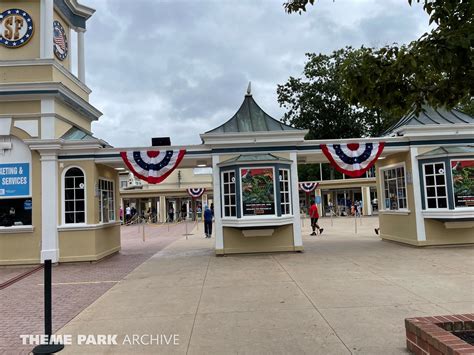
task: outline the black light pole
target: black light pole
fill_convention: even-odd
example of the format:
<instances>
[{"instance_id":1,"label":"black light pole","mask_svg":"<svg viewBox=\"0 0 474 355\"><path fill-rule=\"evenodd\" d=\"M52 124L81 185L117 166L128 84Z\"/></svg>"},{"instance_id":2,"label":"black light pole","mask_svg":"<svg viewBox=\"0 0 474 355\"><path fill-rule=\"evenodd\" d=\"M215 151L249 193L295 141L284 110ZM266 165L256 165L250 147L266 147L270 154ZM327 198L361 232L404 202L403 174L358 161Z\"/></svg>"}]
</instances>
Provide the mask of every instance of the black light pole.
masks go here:
<instances>
[{"instance_id":1,"label":"black light pole","mask_svg":"<svg viewBox=\"0 0 474 355\"><path fill-rule=\"evenodd\" d=\"M52 260L45 260L44 263L44 314L45 334L47 337L47 344L43 344L36 346L33 350L33 354L52 354L56 353L60 351L64 348L64 344L51 344L52 328Z\"/></svg>"}]
</instances>

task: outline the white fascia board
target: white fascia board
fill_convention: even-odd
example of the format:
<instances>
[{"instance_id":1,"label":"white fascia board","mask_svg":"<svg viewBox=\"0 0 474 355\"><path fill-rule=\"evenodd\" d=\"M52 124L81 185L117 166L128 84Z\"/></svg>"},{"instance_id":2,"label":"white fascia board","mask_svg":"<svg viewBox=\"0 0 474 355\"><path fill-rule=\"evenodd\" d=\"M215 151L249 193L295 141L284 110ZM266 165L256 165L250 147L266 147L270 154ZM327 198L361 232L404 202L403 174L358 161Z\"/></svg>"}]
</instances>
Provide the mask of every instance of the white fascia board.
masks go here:
<instances>
[{"instance_id":1,"label":"white fascia board","mask_svg":"<svg viewBox=\"0 0 474 355\"><path fill-rule=\"evenodd\" d=\"M251 132L229 133L209 133L200 134L200 137L205 144L212 145L227 145L238 144L261 143L282 143L289 142L287 143L304 142L304 137L308 132L308 130L304 130L300 131L289 131L267 132Z\"/></svg>"},{"instance_id":2,"label":"white fascia board","mask_svg":"<svg viewBox=\"0 0 474 355\"><path fill-rule=\"evenodd\" d=\"M425 126L404 126L392 133L398 133L403 134L403 136L413 137L427 136L431 137L436 136L450 136L455 135L474 134L474 125L466 123L467 124L444 124Z\"/></svg>"},{"instance_id":3,"label":"white fascia board","mask_svg":"<svg viewBox=\"0 0 474 355\"><path fill-rule=\"evenodd\" d=\"M78 2L77 0L65 0L66 5L68 6L73 13L80 16L86 18L84 19L89 19L95 12L96 10L92 8L79 3Z\"/></svg>"},{"instance_id":4,"label":"white fascia board","mask_svg":"<svg viewBox=\"0 0 474 355\"><path fill-rule=\"evenodd\" d=\"M422 214L424 218L439 219L472 219L474 214L474 209L472 208L465 208L467 209L444 210L423 210Z\"/></svg>"}]
</instances>

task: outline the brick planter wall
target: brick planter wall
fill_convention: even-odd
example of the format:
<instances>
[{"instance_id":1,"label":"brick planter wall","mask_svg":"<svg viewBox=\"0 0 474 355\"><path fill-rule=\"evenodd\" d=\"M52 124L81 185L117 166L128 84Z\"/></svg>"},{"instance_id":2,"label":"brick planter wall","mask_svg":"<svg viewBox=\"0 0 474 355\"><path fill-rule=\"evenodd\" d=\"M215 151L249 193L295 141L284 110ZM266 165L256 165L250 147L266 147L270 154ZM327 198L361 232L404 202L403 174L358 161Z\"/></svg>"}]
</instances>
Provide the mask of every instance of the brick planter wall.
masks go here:
<instances>
[{"instance_id":1,"label":"brick planter wall","mask_svg":"<svg viewBox=\"0 0 474 355\"><path fill-rule=\"evenodd\" d=\"M474 314L463 314L461 315L453 315L409 318L405 319L406 338L408 350L417 355L459 355L474 354L474 347L450 332L453 331L474 330Z\"/></svg>"}]
</instances>

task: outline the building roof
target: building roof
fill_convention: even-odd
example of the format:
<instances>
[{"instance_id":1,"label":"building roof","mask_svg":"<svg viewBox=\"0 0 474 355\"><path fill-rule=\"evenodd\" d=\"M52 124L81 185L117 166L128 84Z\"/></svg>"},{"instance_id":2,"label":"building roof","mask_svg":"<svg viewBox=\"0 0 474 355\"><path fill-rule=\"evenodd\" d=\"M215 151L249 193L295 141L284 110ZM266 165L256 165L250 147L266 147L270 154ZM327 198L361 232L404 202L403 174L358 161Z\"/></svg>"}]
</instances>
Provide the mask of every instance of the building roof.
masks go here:
<instances>
[{"instance_id":1,"label":"building roof","mask_svg":"<svg viewBox=\"0 0 474 355\"><path fill-rule=\"evenodd\" d=\"M424 153L417 156L419 159L420 157L427 158L437 156L443 156L461 154L474 154L474 146L470 145L466 146L443 146Z\"/></svg>"},{"instance_id":2,"label":"building roof","mask_svg":"<svg viewBox=\"0 0 474 355\"><path fill-rule=\"evenodd\" d=\"M449 110L449 111L443 108L435 108L428 106L423 106L422 110L418 113L414 110L410 111L407 115L403 116L400 120L386 131L383 135L391 135L396 133L406 126L433 126L451 124L474 124L474 117L455 109Z\"/></svg>"},{"instance_id":3,"label":"building roof","mask_svg":"<svg viewBox=\"0 0 474 355\"><path fill-rule=\"evenodd\" d=\"M104 146L105 147L112 147L106 141L99 139L95 137L89 133L79 128L75 127L71 127L67 132L63 134L60 138L66 141L82 141L97 142Z\"/></svg>"},{"instance_id":4,"label":"building roof","mask_svg":"<svg viewBox=\"0 0 474 355\"><path fill-rule=\"evenodd\" d=\"M295 131L301 131L301 130L285 124L273 118L263 111L253 98L249 88L242 104L237 112L225 123L218 127L206 132L205 134L214 133L227 133L256 132Z\"/></svg>"},{"instance_id":5,"label":"building roof","mask_svg":"<svg viewBox=\"0 0 474 355\"><path fill-rule=\"evenodd\" d=\"M245 162L251 162L255 163L264 162L280 162L291 163L292 161L288 159L276 156L270 153L265 153L267 154L246 154L238 155L238 156L222 162L222 163L218 165L226 165L230 163Z\"/></svg>"}]
</instances>

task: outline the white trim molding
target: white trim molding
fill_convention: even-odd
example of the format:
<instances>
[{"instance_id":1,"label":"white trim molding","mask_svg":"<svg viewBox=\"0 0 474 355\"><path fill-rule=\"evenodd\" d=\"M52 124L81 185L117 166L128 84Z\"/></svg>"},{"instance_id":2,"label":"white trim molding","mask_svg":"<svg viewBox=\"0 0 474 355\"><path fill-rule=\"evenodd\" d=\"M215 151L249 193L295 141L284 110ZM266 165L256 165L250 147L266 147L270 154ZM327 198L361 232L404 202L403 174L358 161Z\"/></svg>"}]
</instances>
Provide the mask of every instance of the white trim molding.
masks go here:
<instances>
[{"instance_id":1,"label":"white trim molding","mask_svg":"<svg viewBox=\"0 0 474 355\"><path fill-rule=\"evenodd\" d=\"M294 223L294 216L287 216L283 217L262 218L264 217L256 218L258 217L252 218L243 218L239 219L235 218L229 219L222 219L222 225L226 227L234 227L238 228L249 227L277 226L289 225Z\"/></svg>"},{"instance_id":2,"label":"white trim molding","mask_svg":"<svg viewBox=\"0 0 474 355\"><path fill-rule=\"evenodd\" d=\"M414 147L410 147L410 156L412 172L412 183L414 199L414 204L413 208L415 212L417 239L419 241L426 241L425 223L422 212L422 208L421 185L418 163L416 156L418 155L418 148Z\"/></svg>"},{"instance_id":3,"label":"white trim molding","mask_svg":"<svg viewBox=\"0 0 474 355\"><path fill-rule=\"evenodd\" d=\"M223 224L221 214L221 207L220 178L220 174L218 165L220 161L220 157L217 155L212 155L213 182L213 200L214 206L215 228L215 236L216 234L215 249L218 250L224 250L223 228Z\"/></svg>"},{"instance_id":4,"label":"white trim molding","mask_svg":"<svg viewBox=\"0 0 474 355\"><path fill-rule=\"evenodd\" d=\"M294 245L296 247L303 247L302 232L300 213L299 194L298 179L297 156L297 152L290 152L290 160L292 160L291 167L290 169L291 173L290 180L291 178L291 184L290 188L292 201L292 210L293 214L292 221L293 225Z\"/></svg>"}]
</instances>

